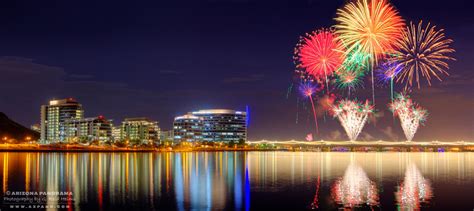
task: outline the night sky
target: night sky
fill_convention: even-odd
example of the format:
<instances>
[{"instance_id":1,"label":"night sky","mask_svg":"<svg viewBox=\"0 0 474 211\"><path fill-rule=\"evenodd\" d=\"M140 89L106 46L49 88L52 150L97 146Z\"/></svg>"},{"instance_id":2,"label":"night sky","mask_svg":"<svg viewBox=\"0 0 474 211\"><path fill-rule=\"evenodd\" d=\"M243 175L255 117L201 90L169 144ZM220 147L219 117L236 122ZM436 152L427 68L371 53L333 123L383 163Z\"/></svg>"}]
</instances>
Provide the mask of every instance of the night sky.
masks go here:
<instances>
[{"instance_id":1,"label":"night sky","mask_svg":"<svg viewBox=\"0 0 474 211\"><path fill-rule=\"evenodd\" d=\"M151 1L146 3L111 1L1 1L0 9L0 110L15 120L27 126L39 122L41 105L53 98L75 97L83 104L86 117L101 115L111 118L117 125L125 117L146 116L158 121L163 130L170 130L174 116L184 114L189 111L208 108L227 108L244 110L246 105L250 106L251 114L249 139L303 139L307 133L315 132L308 102L301 101L297 110L298 93L292 92L287 99L287 90L292 82L294 66L292 59L293 49L300 35L313 30L333 25L336 9L343 6L343 0L310 1L251 1ZM474 81L474 21L469 1L452 0L440 2L425 0L407 1L396 0L392 2L406 20L416 21L423 19L445 29L447 37L454 39L455 57L457 61L451 62L450 75L442 82L434 81L432 88L425 83L412 94L413 99L429 110L430 115L425 126L420 129L414 140L436 140L445 141L474 140L474 97L472 85ZM377 120L370 123L360 136L360 140L405 140L398 120L392 117L386 106L389 96L389 88L377 88ZM321 137L325 139L347 139L340 125L330 116L319 116ZM365 90L358 90L356 94L360 100L370 99L371 85L365 80Z\"/></svg>"}]
</instances>

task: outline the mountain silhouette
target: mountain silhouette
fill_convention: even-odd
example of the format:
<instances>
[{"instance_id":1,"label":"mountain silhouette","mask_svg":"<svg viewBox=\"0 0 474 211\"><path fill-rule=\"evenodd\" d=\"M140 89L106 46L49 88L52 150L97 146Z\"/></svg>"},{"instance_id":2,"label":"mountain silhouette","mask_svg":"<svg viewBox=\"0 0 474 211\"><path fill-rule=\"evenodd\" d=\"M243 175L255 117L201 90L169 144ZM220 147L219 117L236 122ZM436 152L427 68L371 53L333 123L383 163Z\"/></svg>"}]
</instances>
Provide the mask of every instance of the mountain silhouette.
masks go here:
<instances>
[{"instance_id":1,"label":"mountain silhouette","mask_svg":"<svg viewBox=\"0 0 474 211\"><path fill-rule=\"evenodd\" d=\"M5 113L1 112L0 113L0 141L3 142L3 138L6 137L10 140L10 139L14 139L18 141L19 142L24 142L28 139L26 138L28 137L32 138L29 140L38 140L40 136L41 135L37 132L25 127L22 125L10 119Z\"/></svg>"}]
</instances>

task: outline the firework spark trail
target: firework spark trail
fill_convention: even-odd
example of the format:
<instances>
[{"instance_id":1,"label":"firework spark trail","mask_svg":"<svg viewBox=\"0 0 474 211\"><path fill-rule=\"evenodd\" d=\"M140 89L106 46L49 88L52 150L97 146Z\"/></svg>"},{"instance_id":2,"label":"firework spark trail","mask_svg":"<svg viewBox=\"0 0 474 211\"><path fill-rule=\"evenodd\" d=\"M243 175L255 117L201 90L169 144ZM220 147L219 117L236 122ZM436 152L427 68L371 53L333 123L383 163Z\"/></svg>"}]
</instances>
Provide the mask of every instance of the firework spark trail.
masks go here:
<instances>
[{"instance_id":1,"label":"firework spark trail","mask_svg":"<svg viewBox=\"0 0 474 211\"><path fill-rule=\"evenodd\" d=\"M360 51L370 55L370 68L372 80L372 94L373 102L375 105L375 90L373 69L378 64L378 60L384 57L395 49L397 41L402 38L402 32L404 25L404 21L393 6L385 0L358 0L358 1L347 3L342 9L338 9L336 18L337 24L335 25L336 31L346 48L346 55L358 47Z\"/></svg>"},{"instance_id":2,"label":"firework spark trail","mask_svg":"<svg viewBox=\"0 0 474 211\"><path fill-rule=\"evenodd\" d=\"M369 104L367 100L365 104L359 103L355 101L345 100L341 100L338 105L332 106L333 117L337 117L351 141L355 141L362 130L364 126L367 121L369 114L373 113L373 107Z\"/></svg>"},{"instance_id":3,"label":"firework spark trail","mask_svg":"<svg viewBox=\"0 0 474 211\"><path fill-rule=\"evenodd\" d=\"M418 25L411 23L403 32L403 38L397 42L398 47L395 51L394 56L390 59L398 63L402 70L397 78L396 82L406 83L405 86L405 90L412 86L415 77L419 90L420 86L420 78L421 76L425 77L429 85L431 85L431 77L433 76L441 81L439 74L444 74L449 75L445 69L450 69L447 61L455 59L445 54L454 53L456 51L449 46L454 41L445 37L443 28L437 31L435 26L430 26L430 22L424 28L421 20Z\"/></svg>"},{"instance_id":4,"label":"firework spark trail","mask_svg":"<svg viewBox=\"0 0 474 211\"><path fill-rule=\"evenodd\" d=\"M287 90L286 99L288 99L293 87L293 83L291 83Z\"/></svg>"},{"instance_id":5,"label":"firework spark trail","mask_svg":"<svg viewBox=\"0 0 474 211\"><path fill-rule=\"evenodd\" d=\"M296 109L296 117L295 124L298 124L298 120L299 114L298 110L299 108L299 99L297 96Z\"/></svg>"},{"instance_id":6,"label":"firework spark trail","mask_svg":"<svg viewBox=\"0 0 474 211\"><path fill-rule=\"evenodd\" d=\"M393 84L393 78L391 78L390 81L390 85L391 99L392 103L393 101L394 91L393 90L393 86L394 82Z\"/></svg>"},{"instance_id":7,"label":"firework spark trail","mask_svg":"<svg viewBox=\"0 0 474 211\"><path fill-rule=\"evenodd\" d=\"M344 49L342 43L331 30L322 29L313 32L301 38L295 49L295 62L297 65L297 69L302 68L304 73L311 76L317 80L325 78L327 92L329 92L329 82L328 77L332 75L341 65L344 60Z\"/></svg>"},{"instance_id":8,"label":"firework spark trail","mask_svg":"<svg viewBox=\"0 0 474 211\"><path fill-rule=\"evenodd\" d=\"M402 94L398 94L393 102L388 105L393 114L399 117L401 124L403 130L408 142L412 141L413 138L420 124L425 122L428 114L426 110L422 108L413 102L409 97Z\"/></svg>"},{"instance_id":9,"label":"firework spark trail","mask_svg":"<svg viewBox=\"0 0 474 211\"><path fill-rule=\"evenodd\" d=\"M420 202L427 202L431 199L432 195L432 189L429 181L423 177L421 173L414 163L408 165L406 170L404 180L399 187L398 191L395 193L398 205L404 210L420 210Z\"/></svg>"},{"instance_id":10,"label":"firework spark trail","mask_svg":"<svg viewBox=\"0 0 474 211\"><path fill-rule=\"evenodd\" d=\"M358 165L352 162L347 168L343 177L337 180L336 181L332 188L332 195L335 201L345 207L349 207L351 208L359 205L366 204L370 206L375 206L379 204L378 199L379 199L376 186L374 182L370 180L364 170Z\"/></svg>"},{"instance_id":11,"label":"firework spark trail","mask_svg":"<svg viewBox=\"0 0 474 211\"><path fill-rule=\"evenodd\" d=\"M309 98L312 108L314 120L315 122L316 134L319 134L319 128L317 119L317 115L315 107L314 102L312 95L316 93L318 90L318 84L307 81L308 82L301 83L299 89L302 95Z\"/></svg>"},{"instance_id":12,"label":"firework spark trail","mask_svg":"<svg viewBox=\"0 0 474 211\"><path fill-rule=\"evenodd\" d=\"M310 100L311 102L313 113L315 123L316 129L317 134L319 135L319 128L316 114L316 110L315 108L313 99L311 95L309 95Z\"/></svg>"}]
</instances>

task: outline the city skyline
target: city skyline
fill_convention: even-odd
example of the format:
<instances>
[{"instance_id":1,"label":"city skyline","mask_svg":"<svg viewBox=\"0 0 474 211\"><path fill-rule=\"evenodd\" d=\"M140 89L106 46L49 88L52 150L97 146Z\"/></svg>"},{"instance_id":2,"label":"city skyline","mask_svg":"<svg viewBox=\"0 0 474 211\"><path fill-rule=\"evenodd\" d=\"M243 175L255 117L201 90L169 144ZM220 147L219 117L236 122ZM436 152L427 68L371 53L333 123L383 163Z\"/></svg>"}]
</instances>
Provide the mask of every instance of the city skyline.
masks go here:
<instances>
[{"instance_id":1,"label":"city skyline","mask_svg":"<svg viewBox=\"0 0 474 211\"><path fill-rule=\"evenodd\" d=\"M75 97L82 102L89 116L103 115L112 119L121 120L131 116L147 116L160 122L162 128L171 129L173 118L188 111L212 108L228 108L243 110L249 104L251 118L249 140L270 139L303 139L309 133L315 133L310 110L302 108L301 101L297 110L296 93L291 93L287 99L287 89L290 85L294 67L291 56L298 37L308 31L334 24L332 12L344 2L289 1L267 2L237 1L233 2L200 2L203 4L127 5L115 2L112 10L104 10L108 5L80 5L75 9L62 5L51 6L46 3L36 3L32 5L13 5L3 16L5 28L0 30L3 35L0 52L0 88L7 91L0 94L2 112L26 126L39 122L38 107L53 98ZM470 140L474 138L472 108L474 104L471 85L474 79L470 58L473 52L473 41L469 38L474 35L472 18L463 16L464 4L429 4L421 2L395 2L399 11L411 20L428 20L445 29L446 36L453 39L456 52L452 55L458 60L450 65L449 75L430 87L423 83L421 90L414 89L413 98L431 113L425 126L421 127L413 140L443 140L447 141ZM366 126L359 139L404 139L402 128L387 108L390 92L386 87L376 89L378 120L376 127L373 121ZM329 115L319 116L321 135L314 139L347 139L341 126ZM370 99L370 83L366 80L362 89L356 91L359 100ZM18 27L22 15L10 15L15 12L30 14L24 22L27 27ZM128 6L132 9L122 17L117 15ZM436 12L442 10L451 15L439 18ZM431 8L421 11L416 10L420 5ZM45 10L41 14L33 9L39 7ZM81 10L87 11L90 16L84 17ZM64 19L56 20L61 15Z\"/></svg>"},{"instance_id":2,"label":"city skyline","mask_svg":"<svg viewBox=\"0 0 474 211\"><path fill-rule=\"evenodd\" d=\"M179 145L183 142L195 143L202 142L239 143L241 144L247 141L247 128L249 120L246 112L228 109L208 109L195 111L191 111L184 115L175 117L173 123L173 127L169 130L161 132L159 122L146 117L128 117L114 124L112 119L108 119L102 115L91 117L85 116L85 110L80 101L74 98L66 98L50 100L48 104L41 105L41 120L39 124L32 125L31 129L40 133L40 138L37 142L43 144L65 143L78 144L76 143L107 145L115 144L122 145L146 145L150 146L160 145L175 144ZM4 140L8 139L7 135L3 134Z\"/></svg>"}]
</instances>

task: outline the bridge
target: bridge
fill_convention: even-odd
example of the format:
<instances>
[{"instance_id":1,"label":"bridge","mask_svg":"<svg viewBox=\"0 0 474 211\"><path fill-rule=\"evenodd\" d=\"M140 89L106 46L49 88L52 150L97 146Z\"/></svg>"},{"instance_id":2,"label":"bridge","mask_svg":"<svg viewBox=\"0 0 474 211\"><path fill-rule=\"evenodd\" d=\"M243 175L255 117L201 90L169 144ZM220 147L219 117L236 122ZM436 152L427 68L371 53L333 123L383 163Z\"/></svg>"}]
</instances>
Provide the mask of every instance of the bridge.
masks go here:
<instances>
[{"instance_id":1,"label":"bridge","mask_svg":"<svg viewBox=\"0 0 474 211\"><path fill-rule=\"evenodd\" d=\"M268 146L272 146L281 149L315 149L323 151L474 151L474 142L459 141L453 142L442 142L438 141L424 142L410 141L412 142L404 141L385 141L381 140L375 141L326 141L322 140L318 141L299 141L295 140L283 141L259 140L261 141L247 141L248 144L255 147Z\"/></svg>"}]
</instances>

